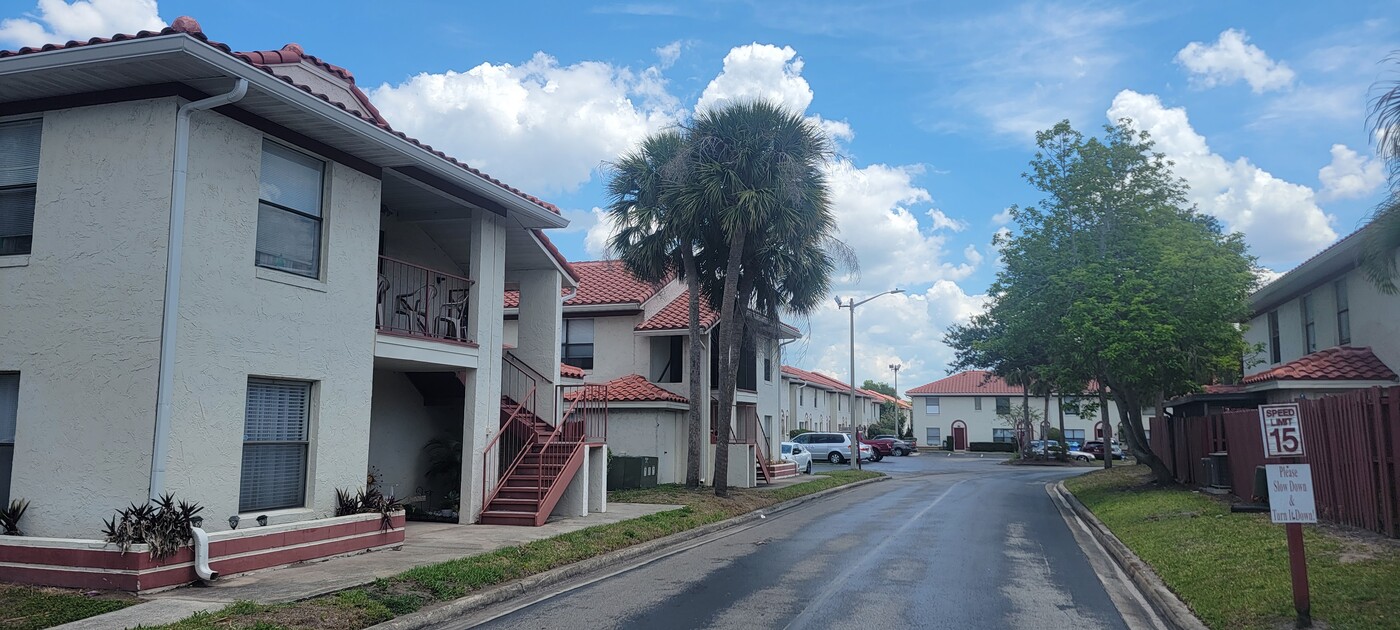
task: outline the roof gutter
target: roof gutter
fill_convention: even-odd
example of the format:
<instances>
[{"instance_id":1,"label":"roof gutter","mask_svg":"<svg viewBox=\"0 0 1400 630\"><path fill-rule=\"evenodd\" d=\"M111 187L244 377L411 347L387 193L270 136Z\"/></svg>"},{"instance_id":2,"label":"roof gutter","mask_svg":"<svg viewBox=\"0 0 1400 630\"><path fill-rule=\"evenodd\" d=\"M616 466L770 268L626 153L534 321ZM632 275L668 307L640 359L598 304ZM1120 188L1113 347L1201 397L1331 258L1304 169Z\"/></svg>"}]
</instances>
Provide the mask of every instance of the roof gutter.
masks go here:
<instances>
[{"instance_id":1,"label":"roof gutter","mask_svg":"<svg viewBox=\"0 0 1400 630\"><path fill-rule=\"evenodd\" d=\"M194 112L227 105L241 100L247 93L248 81L240 78L229 92L181 105L177 110L171 194L170 224L168 234L166 274L158 371L157 400L148 496L154 501L163 493L170 428L171 402L177 329L189 151L190 118Z\"/></svg>"}]
</instances>

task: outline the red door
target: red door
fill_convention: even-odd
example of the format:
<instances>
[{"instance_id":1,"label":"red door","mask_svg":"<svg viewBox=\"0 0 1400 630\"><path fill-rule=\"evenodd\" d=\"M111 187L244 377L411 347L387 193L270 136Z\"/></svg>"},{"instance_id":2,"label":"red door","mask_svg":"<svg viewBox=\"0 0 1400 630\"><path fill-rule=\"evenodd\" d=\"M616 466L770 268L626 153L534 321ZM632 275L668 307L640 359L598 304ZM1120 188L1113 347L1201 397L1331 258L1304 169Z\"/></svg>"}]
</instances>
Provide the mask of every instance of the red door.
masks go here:
<instances>
[{"instance_id":1,"label":"red door","mask_svg":"<svg viewBox=\"0 0 1400 630\"><path fill-rule=\"evenodd\" d=\"M952 427L954 446L955 450L967 450L966 424L961 421L956 421Z\"/></svg>"}]
</instances>

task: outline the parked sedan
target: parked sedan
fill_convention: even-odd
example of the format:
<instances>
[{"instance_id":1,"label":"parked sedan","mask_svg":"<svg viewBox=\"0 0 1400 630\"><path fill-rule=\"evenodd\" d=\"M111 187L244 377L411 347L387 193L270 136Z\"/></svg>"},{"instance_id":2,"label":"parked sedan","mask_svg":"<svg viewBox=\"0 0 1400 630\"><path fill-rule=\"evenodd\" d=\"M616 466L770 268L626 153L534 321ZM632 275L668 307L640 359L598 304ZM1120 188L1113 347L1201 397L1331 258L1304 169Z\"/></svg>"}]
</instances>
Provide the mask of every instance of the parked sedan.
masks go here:
<instances>
[{"instance_id":1,"label":"parked sedan","mask_svg":"<svg viewBox=\"0 0 1400 630\"><path fill-rule=\"evenodd\" d=\"M882 435L869 438L873 441L877 441L886 442L889 446L889 452L896 456L905 456L918 450L915 444L901 439L891 435Z\"/></svg>"},{"instance_id":2,"label":"parked sedan","mask_svg":"<svg viewBox=\"0 0 1400 630\"><path fill-rule=\"evenodd\" d=\"M812 457L810 452L802 446L791 442L781 442L781 457L782 461L795 463L800 471L806 474L812 474Z\"/></svg>"},{"instance_id":3,"label":"parked sedan","mask_svg":"<svg viewBox=\"0 0 1400 630\"><path fill-rule=\"evenodd\" d=\"M892 454L892 446L886 441L866 439L861 440L862 447L869 446L872 452L871 460L877 462L882 460L884 456Z\"/></svg>"},{"instance_id":4,"label":"parked sedan","mask_svg":"<svg viewBox=\"0 0 1400 630\"><path fill-rule=\"evenodd\" d=\"M1074 460L1086 462L1094 461L1097 457L1091 453L1073 449L1066 452L1068 457Z\"/></svg>"},{"instance_id":5,"label":"parked sedan","mask_svg":"<svg viewBox=\"0 0 1400 630\"><path fill-rule=\"evenodd\" d=\"M1100 440L1093 440L1085 443L1082 450L1093 455L1097 459L1101 460L1105 458L1104 451L1104 443ZM1110 449L1113 459L1118 460L1122 460L1124 455L1120 445L1115 441L1111 443Z\"/></svg>"}]
</instances>

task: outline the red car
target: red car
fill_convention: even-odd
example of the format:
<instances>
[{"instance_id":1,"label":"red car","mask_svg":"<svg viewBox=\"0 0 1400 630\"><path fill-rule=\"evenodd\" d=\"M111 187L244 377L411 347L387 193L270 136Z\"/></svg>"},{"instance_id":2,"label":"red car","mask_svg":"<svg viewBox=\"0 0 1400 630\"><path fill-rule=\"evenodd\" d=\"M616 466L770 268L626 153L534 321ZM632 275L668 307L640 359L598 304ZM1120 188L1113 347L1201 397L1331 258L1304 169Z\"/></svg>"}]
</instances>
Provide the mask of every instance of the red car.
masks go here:
<instances>
[{"instance_id":1,"label":"red car","mask_svg":"<svg viewBox=\"0 0 1400 630\"><path fill-rule=\"evenodd\" d=\"M878 440L874 440L866 439L862 437L859 442L870 447L872 452L870 460L876 462L881 461L884 456L891 454L891 449L889 444Z\"/></svg>"}]
</instances>

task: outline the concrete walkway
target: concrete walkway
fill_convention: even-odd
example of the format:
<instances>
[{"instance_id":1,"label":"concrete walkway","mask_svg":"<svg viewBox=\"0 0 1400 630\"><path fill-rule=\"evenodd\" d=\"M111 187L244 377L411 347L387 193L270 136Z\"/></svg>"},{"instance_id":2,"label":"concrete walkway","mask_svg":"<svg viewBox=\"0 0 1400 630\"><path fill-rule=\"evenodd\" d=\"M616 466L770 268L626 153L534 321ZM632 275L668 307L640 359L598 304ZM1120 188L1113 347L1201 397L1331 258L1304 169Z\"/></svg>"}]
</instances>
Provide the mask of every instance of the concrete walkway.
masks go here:
<instances>
[{"instance_id":1,"label":"concrete walkway","mask_svg":"<svg viewBox=\"0 0 1400 630\"><path fill-rule=\"evenodd\" d=\"M447 524L409 522L406 527L405 541L400 549L364 553L254 572L219 580L209 586L191 586L146 596L149 601L122 610L59 626L63 630L101 630L130 628L141 624L152 625L174 622L200 611L216 610L236 601L251 601L266 604L296 601L359 586L421 566L485 553L598 525L613 523L682 507L671 505L608 503L607 513L594 513L585 518L554 519L540 527Z\"/></svg>"}]
</instances>

